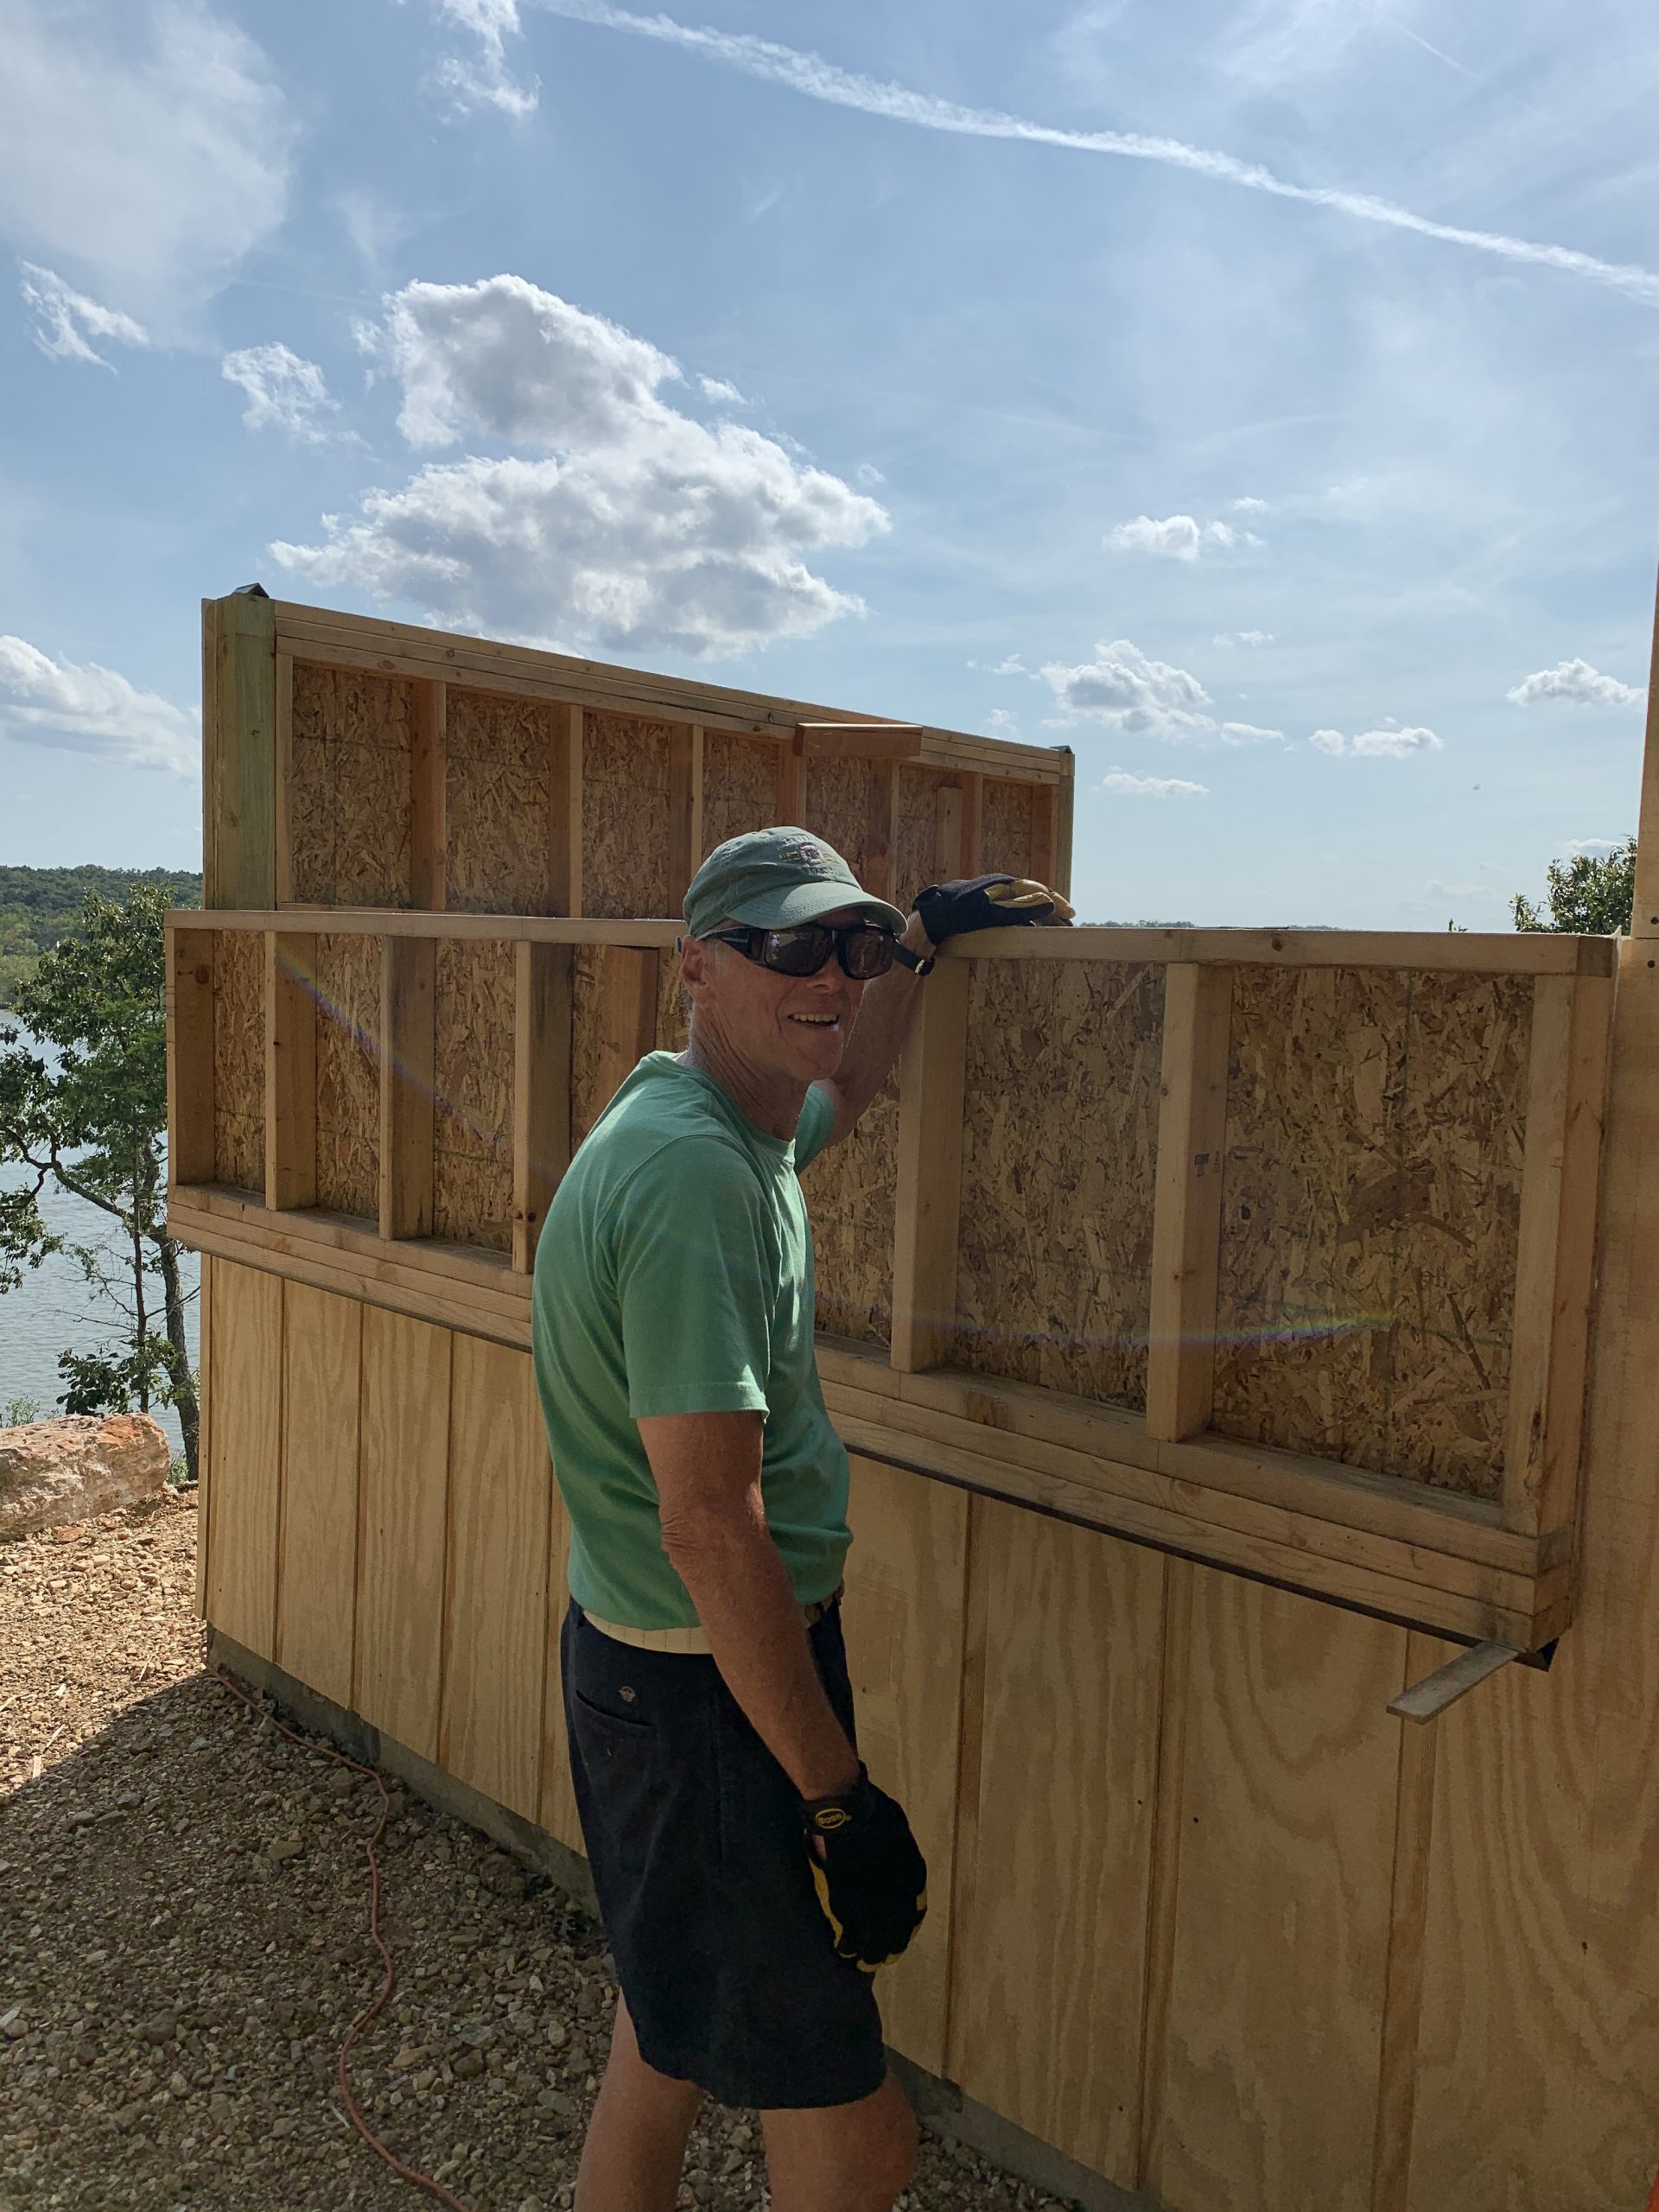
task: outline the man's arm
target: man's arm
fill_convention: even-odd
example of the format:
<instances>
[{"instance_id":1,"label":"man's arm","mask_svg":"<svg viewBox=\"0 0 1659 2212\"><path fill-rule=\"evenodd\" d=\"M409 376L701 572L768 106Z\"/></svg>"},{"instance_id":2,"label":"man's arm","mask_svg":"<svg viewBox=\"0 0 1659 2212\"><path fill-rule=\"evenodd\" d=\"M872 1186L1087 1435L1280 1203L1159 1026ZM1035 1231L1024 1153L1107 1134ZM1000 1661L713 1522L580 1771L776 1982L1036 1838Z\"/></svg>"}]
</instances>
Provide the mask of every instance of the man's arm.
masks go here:
<instances>
[{"instance_id":1,"label":"man's arm","mask_svg":"<svg viewBox=\"0 0 1659 2212\"><path fill-rule=\"evenodd\" d=\"M761 1492L763 1417L757 1412L715 1412L641 1417L637 1423L658 1489L663 1545L692 1599L721 1674L743 1712L804 1799L840 1795L858 1781L860 1764L822 1686L784 1564L766 1526Z\"/></svg>"},{"instance_id":2,"label":"man's arm","mask_svg":"<svg viewBox=\"0 0 1659 2212\"><path fill-rule=\"evenodd\" d=\"M817 1086L830 1096L836 1115L828 1143L841 1142L881 1090L911 1032L926 982L911 969L896 962L888 972L868 986L837 1075ZM918 915L912 913L902 940L907 950L924 956L933 949Z\"/></svg>"}]
</instances>

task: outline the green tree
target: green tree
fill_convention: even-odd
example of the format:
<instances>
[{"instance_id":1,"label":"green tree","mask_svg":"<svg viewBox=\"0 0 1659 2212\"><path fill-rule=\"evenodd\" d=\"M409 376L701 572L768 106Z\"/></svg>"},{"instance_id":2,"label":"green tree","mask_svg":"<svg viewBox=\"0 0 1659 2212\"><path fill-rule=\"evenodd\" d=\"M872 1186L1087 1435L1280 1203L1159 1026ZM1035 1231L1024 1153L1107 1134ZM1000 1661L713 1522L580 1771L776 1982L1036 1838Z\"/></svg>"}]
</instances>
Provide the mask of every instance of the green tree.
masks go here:
<instances>
[{"instance_id":1,"label":"green tree","mask_svg":"<svg viewBox=\"0 0 1659 2212\"><path fill-rule=\"evenodd\" d=\"M197 1387L187 1350L180 1245L165 1234L166 1060L164 893L143 886L121 904L90 894L81 910L79 933L48 950L17 996L16 1011L31 1036L0 1025L0 1161L26 1171L16 1187L0 1192L0 1294L15 1291L50 1252L66 1252L79 1263L90 1285L116 1303L125 1322L119 1351L65 1351L58 1363L67 1385L61 1401L71 1413L149 1408L154 1399L178 1408L189 1478L198 1476ZM40 1210L41 1195L53 1183L106 1214L118 1229L118 1246L79 1245L51 1230ZM153 1319L152 1272L162 1279L161 1326Z\"/></svg>"},{"instance_id":2,"label":"green tree","mask_svg":"<svg viewBox=\"0 0 1659 2212\"><path fill-rule=\"evenodd\" d=\"M1521 893L1512 900L1513 922L1517 931L1599 934L1629 934L1633 907L1637 845L1633 836L1611 853L1600 857L1580 854L1567 862L1551 861L1547 869L1548 918Z\"/></svg>"}]
</instances>

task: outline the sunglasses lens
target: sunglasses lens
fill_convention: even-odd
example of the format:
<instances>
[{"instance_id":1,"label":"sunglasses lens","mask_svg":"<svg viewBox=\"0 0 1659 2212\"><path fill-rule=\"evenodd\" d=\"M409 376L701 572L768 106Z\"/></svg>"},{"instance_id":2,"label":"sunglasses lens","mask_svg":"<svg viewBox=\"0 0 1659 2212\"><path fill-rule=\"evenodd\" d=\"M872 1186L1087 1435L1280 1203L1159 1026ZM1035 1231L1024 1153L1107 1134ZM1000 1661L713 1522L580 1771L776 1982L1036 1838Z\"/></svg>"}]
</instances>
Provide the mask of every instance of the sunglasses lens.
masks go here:
<instances>
[{"instance_id":1,"label":"sunglasses lens","mask_svg":"<svg viewBox=\"0 0 1659 2212\"><path fill-rule=\"evenodd\" d=\"M799 977L817 973L830 957L835 948L834 932L821 925L810 924L767 933L763 953L764 964L778 972Z\"/></svg>"},{"instance_id":2,"label":"sunglasses lens","mask_svg":"<svg viewBox=\"0 0 1659 2212\"><path fill-rule=\"evenodd\" d=\"M851 978L861 981L871 980L888 971L893 965L894 940L888 931L877 928L862 928L849 931L843 939L845 969Z\"/></svg>"}]
</instances>

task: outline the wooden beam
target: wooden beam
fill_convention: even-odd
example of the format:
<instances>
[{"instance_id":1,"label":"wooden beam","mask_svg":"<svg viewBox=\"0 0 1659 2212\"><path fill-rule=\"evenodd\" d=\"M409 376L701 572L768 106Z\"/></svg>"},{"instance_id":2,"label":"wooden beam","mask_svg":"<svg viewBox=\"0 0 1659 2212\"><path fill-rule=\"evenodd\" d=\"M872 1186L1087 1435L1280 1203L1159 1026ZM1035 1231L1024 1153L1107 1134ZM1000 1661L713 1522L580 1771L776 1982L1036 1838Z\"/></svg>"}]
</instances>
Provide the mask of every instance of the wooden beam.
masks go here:
<instances>
[{"instance_id":1,"label":"wooden beam","mask_svg":"<svg viewBox=\"0 0 1659 2212\"><path fill-rule=\"evenodd\" d=\"M1387 1710L1391 1715L1421 1725L1432 1720L1452 1704L1520 1656L1515 1649L1502 1643L1487 1642L1465 1649L1452 1659L1424 1675L1389 1701Z\"/></svg>"},{"instance_id":2,"label":"wooden beam","mask_svg":"<svg viewBox=\"0 0 1659 2212\"><path fill-rule=\"evenodd\" d=\"M275 868L274 900L280 908L292 901L292 820L295 773L293 747L293 656L279 651L275 657Z\"/></svg>"},{"instance_id":3,"label":"wooden beam","mask_svg":"<svg viewBox=\"0 0 1659 2212\"><path fill-rule=\"evenodd\" d=\"M958 786L942 785L934 794L933 880L942 883L964 875L968 871L963 867L963 793Z\"/></svg>"},{"instance_id":4,"label":"wooden beam","mask_svg":"<svg viewBox=\"0 0 1659 2212\"><path fill-rule=\"evenodd\" d=\"M512 1268L522 1275L532 1271L537 1244L549 1205L569 1161L571 1128L572 948L520 942L515 949L515 979Z\"/></svg>"},{"instance_id":5,"label":"wooden beam","mask_svg":"<svg viewBox=\"0 0 1659 2212\"><path fill-rule=\"evenodd\" d=\"M411 763L410 904L416 909L442 912L447 904L447 684L439 681L424 681L414 687L414 719Z\"/></svg>"},{"instance_id":6,"label":"wooden beam","mask_svg":"<svg viewBox=\"0 0 1659 2212\"><path fill-rule=\"evenodd\" d=\"M378 1227L383 1239L429 1237L434 1225L435 940L389 937L382 939L382 963Z\"/></svg>"},{"instance_id":7,"label":"wooden beam","mask_svg":"<svg viewBox=\"0 0 1659 2212\"><path fill-rule=\"evenodd\" d=\"M1645 731L1638 813L1637 852L1631 933L1637 938L1659 938L1659 606L1656 602L1645 721Z\"/></svg>"},{"instance_id":8,"label":"wooden beam","mask_svg":"<svg viewBox=\"0 0 1659 2212\"><path fill-rule=\"evenodd\" d=\"M703 734L700 724L673 727L670 738L670 768L669 890L673 908L677 912L685 890L704 855L703 827Z\"/></svg>"},{"instance_id":9,"label":"wooden beam","mask_svg":"<svg viewBox=\"0 0 1659 2212\"><path fill-rule=\"evenodd\" d=\"M897 769L891 762L875 764L871 783L869 814L867 827L867 856L862 879L864 887L879 897L891 900L894 895L895 806L896 801Z\"/></svg>"},{"instance_id":10,"label":"wooden beam","mask_svg":"<svg viewBox=\"0 0 1659 2212\"><path fill-rule=\"evenodd\" d=\"M582 913L583 709L575 704L557 709L550 756L547 903L550 914L577 918Z\"/></svg>"},{"instance_id":11,"label":"wooden beam","mask_svg":"<svg viewBox=\"0 0 1659 2212\"><path fill-rule=\"evenodd\" d=\"M213 1181L215 1165L215 1076L213 1022L213 934L200 927L169 926L167 931L166 1006L168 1102L168 1156L169 1188Z\"/></svg>"},{"instance_id":12,"label":"wooden beam","mask_svg":"<svg viewBox=\"0 0 1659 2212\"><path fill-rule=\"evenodd\" d=\"M965 878L974 877L981 872L983 775L966 770L958 779L962 796L962 815L960 851L960 874Z\"/></svg>"},{"instance_id":13,"label":"wooden beam","mask_svg":"<svg viewBox=\"0 0 1659 2212\"><path fill-rule=\"evenodd\" d=\"M780 748L778 779L778 820L781 825L805 827L803 818L805 809L805 757L803 740L798 731L791 741Z\"/></svg>"},{"instance_id":14,"label":"wooden beam","mask_svg":"<svg viewBox=\"0 0 1659 2212\"><path fill-rule=\"evenodd\" d=\"M923 734L921 726L828 721L798 723L795 741L805 757L833 756L859 758L881 762L918 761L922 759Z\"/></svg>"},{"instance_id":15,"label":"wooden beam","mask_svg":"<svg viewBox=\"0 0 1659 2212\"><path fill-rule=\"evenodd\" d=\"M266 933L264 988L265 1049L264 1070L265 1203L272 1210L307 1208L316 1203L316 994L317 940L315 936L274 932Z\"/></svg>"},{"instance_id":16,"label":"wooden beam","mask_svg":"<svg viewBox=\"0 0 1659 2212\"><path fill-rule=\"evenodd\" d=\"M904 1056L900 1084L891 1360L894 1369L913 1372L944 1363L954 1342L967 1033L969 970L964 963L938 967L923 982L920 1011Z\"/></svg>"},{"instance_id":17,"label":"wooden beam","mask_svg":"<svg viewBox=\"0 0 1659 2212\"><path fill-rule=\"evenodd\" d=\"M1062 748L1066 771L1061 781L1052 787L1035 789L1033 793L1033 824L1032 873L1035 878L1069 899L1071 887L1075 760L1068 748Z\"/></svg>"},{"instance_id":18,"label":"wooden beam","mask_svg":"<svg viewBox=\"0 0 1659 2212\"><path fill-rule=\"evenodd\" d=\"M1213 1400L1216 1315L1232 980L1230 970L1177 963L1166 970L1161 1092L1154 1221L1146 1424L1150 1436L1175 1442L1209 1427Z\"/></svg>"},{"instance_id":19,"label":"wooden beam","mask_svg":"<svg viewBox=\"0 0 1659 2212\"><path fill-rule=\"evenodd\" d=\"M204 633L205 680L210 687L212 705L205 718L204 791L210 811L205 848L204 906L238 907L271 906L276 903L276 653L273 601L238 594L213 603L212 619Z\"/></svg>"},{"instance_id":20,"label":"wooden beam","mask_svg":"<svg viewBox=\"0 0 1659 2212\"><path fill-rule=\"evenodd\" d=\"M1535 982L1504 1465L1504 1525L1531 1534L1573 1522L1585 1403L1590 1306L1594 1275L1596 1205L1606 1088L1613 985L1599 979L1544 976Z\"/></svg>"}]
</instances>

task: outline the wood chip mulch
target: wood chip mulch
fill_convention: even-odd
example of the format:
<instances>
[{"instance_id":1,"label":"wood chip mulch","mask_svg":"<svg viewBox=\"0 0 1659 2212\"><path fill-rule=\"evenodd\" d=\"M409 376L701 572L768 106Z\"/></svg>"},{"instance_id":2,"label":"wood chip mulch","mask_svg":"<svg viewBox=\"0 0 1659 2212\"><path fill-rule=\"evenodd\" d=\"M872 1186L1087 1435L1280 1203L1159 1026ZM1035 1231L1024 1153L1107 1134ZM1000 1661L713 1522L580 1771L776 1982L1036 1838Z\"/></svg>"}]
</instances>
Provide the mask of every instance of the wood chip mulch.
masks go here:
<instances>
[{"instance_id":1,"label":"wood chip mulch","mask_svg":"<svg viewBox=\"0 0 1659 2212\"><path fill-rule=\"evenodd\" d=\"M346 2028L380 1986L381 1964L367 1938L366 1842L380 1809L374 1783L289 1741L205 1670L194 1600L195 1505L188 1492L0 1546L0 2212L111 2206L158 2212L403 2212L434 2199L394 2176L353 2131L338 2101L335 2055ZM367 2122L406 2163L442 2181L472 2212L548 2212L571 2204L576 2158L606 2046L614 1993L599 1926L482 1835L393 1788L394 1815L382 1840L383 1918L398 1987L353 2053L353 2092ZM755 2116L708 2106L694 2135L681 2206L750 2209L766 2203ZM908 2212L1008 2212L1059 2202L1013 2181L966 2149L925 2136Z\"/></svg>"}]
</instances>

